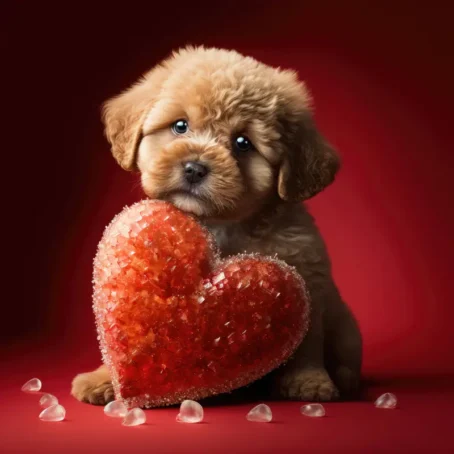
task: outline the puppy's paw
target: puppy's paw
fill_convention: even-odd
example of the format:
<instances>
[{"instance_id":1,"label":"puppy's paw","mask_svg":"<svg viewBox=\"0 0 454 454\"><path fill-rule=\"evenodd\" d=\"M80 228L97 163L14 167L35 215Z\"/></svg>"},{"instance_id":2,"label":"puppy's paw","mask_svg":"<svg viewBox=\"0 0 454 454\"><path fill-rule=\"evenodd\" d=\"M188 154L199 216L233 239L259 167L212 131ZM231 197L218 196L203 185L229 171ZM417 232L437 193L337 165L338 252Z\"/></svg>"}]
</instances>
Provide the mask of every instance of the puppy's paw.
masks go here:
<instances>
[{"instance_id":1,"label":"puppy's paw","mask_svg":"<svg viewBox=\"0 0 454 454\"><path fill-rule=\"evenodd\" d=\"M327 373L324 369L307 368L305 369L296 369L288 371L279 379L279 390L280 396L288 399L314 402L316 401L325 402L339 400L339 392Z\"/></svg>"},{"instance_id":2,"label":"puppy's paw","mask_svg":"<svg viewBox=\"0 0 454 454\"><path fill-rule=\"evenodd\" d=\"M107 374L105 373L101 373L98 371L80 374L75 377L72 384L71 394L78 400L95 405L104 405L114 400L114 392L112 384Z\"/></svg>"}]
</instances>

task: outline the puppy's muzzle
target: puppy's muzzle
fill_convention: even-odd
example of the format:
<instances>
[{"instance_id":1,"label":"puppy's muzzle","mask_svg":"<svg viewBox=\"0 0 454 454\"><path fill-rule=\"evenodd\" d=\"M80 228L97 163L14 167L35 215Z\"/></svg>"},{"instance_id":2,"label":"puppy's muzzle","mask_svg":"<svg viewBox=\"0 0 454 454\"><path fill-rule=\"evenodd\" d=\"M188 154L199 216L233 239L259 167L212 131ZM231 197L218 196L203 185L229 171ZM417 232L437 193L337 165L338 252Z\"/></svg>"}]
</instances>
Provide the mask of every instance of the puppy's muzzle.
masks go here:
<instances>
[{"instance_id":1,"label":"puppy's muzzle","mask_svg":"<svg viewBox=\"0 0 454 454\"><path fill-rule=\"evenodd\" d=\"M184 177L186 181L190 184L199 184L206 177L209 172L208 168L204 165L193 161L189 161L184 164Z\"/></svg>"}]
</instances>

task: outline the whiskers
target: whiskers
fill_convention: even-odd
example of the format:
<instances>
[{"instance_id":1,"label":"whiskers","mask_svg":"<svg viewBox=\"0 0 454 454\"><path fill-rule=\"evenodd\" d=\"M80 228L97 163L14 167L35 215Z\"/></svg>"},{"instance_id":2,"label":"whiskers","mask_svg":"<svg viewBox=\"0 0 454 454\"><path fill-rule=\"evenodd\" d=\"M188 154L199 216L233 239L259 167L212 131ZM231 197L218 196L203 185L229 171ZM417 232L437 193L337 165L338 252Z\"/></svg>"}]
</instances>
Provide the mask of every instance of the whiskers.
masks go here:
<instances>
[{"instance_id":1,"label":"whiskers","mask_svg":"<svg viewBox=\"0 0 454 454\"><path fill-rule=\"evenodd\" d=\"M143 191L142 182L142 178L139 176L140 177L136 177L132 184L131 188L131 192L134 192L139 189ZM146 179L145 177L144 179Z\"/></svg>"}]
</instances>

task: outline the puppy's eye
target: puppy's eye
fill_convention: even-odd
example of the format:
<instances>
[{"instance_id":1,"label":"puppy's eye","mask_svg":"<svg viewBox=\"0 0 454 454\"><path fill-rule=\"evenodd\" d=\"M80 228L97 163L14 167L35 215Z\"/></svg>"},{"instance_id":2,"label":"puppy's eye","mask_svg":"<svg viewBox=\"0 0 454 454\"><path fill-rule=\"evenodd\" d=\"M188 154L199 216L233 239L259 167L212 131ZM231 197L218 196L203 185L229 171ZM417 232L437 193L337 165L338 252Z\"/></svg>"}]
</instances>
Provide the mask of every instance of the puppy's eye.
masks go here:
<instances>
[{"instance_id":1,"label":"puppy's eye","mask_svg":"<svg viewBox=\"0 0 454 454\"><path fill-rule=\"evenodd\" d=\"M172 130L175 134L179 135L187 133L189 129L188 123L186 120L182 119L178 120L172 125Z\"/></svg>"},{"instance_id":2,"label":"puppy's eye","mask_svg":"<svg viewBox=\"0 0 454 454\"><path fill-rule=\"evenodd\" d=\"M234 150L238 152L243 153L247 152L253 149L253 146L249 139L245 136L242 135L238 136L234 139L233 147L234 145Z\"/></svg>"}]
</instances>

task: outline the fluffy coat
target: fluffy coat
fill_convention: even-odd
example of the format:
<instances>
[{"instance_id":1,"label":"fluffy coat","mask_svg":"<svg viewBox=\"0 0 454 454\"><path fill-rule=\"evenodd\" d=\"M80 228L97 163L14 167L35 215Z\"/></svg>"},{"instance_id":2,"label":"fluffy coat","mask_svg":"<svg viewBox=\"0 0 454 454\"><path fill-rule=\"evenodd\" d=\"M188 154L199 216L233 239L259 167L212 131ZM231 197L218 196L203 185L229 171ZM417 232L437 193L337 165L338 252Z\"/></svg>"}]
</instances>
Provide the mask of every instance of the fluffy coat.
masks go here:
<instances>
[{"instance_id":1,"label":"fluffy coat","mask_svg":"<svg viewBox=\"0 0 454 454\"><path fill-rule=\"evenodd\" d=\"M304 341L287 364L271 374L266 381L270 396L311 401L328 401L355 396L359 386L362 355L361 335L357 323L341 297L331 275L331 267L326 248L312 217L302 202L320 192L333 181L340 165L339 157L318 131L312 118L311 99L307 89L294 72L270 67L236 52L218 49L187 48L177 52L143 76L134 86L105 104L103 114L106 135L112 147L113 156L125 170L140 172L142 187L149 198L168 200L181 209L197 216L213 233L224 256L246 251L277 256L297 269L306 281L312 302L310 329ZM72 394L80 400L103 405L114 397L106 367L102 366L96 371L78 375L73 381ZM200 185L189 185L184 179L183 167L186 162L201 162L210 172ZM253 146L245 152L235 148L235 138L246 137ZM182 118L188 123L188 131L177 135L171 126Z\"/></svg>"}]
</instances>

